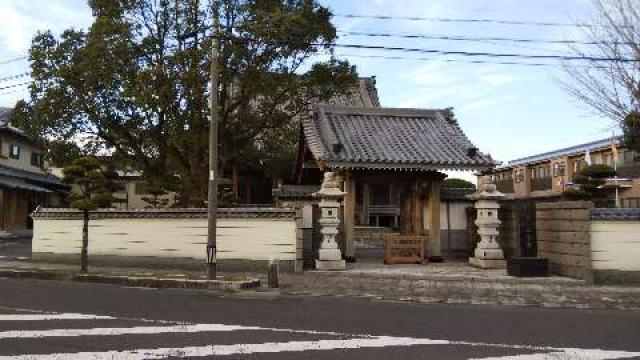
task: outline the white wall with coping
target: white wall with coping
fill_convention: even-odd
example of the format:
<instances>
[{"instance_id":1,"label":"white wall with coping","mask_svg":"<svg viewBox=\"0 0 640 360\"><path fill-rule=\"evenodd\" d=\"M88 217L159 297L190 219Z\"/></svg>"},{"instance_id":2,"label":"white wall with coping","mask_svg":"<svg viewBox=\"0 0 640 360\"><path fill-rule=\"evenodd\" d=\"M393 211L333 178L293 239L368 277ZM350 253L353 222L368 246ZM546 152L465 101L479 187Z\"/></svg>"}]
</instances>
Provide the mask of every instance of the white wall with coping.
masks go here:
<instances>
[{"instance_id":1,"label":"white wall with coping","mask_svg":"<svg viewBox=\"0 0 640 360\"><path fill-rule=\"evenodd\" d=\"M629 221L591 220L590 230L592 268L595 270L639 271L640 271L640 221Z\"/></svg>"},{"instance_id":2,"label":"white wall with coping","mask_svg":"<svg viewBox=\"0 0 640 360\"><path fill-rule=\"evenodd\" d=\"M170 217L160 218L147 215L158 211L134 211L132 216L109 217L106 211L89 222L89 254L129 257L190 258L204 262L206 257L207 227L207 218L201 214L192 218ZM299 241L296 232L296 219L292 216L267 217L260 218L218 218L217 259L223 260L266 261L273 259L284 261L302 261ZM34 224L32 250L34 254L74 255L80 253L82 233L82 219L75 215L66 217L53 215L44 208L44 214L34 214ZM171 211L159 212L165 215ZM134 217L141 214L146 216Z\"/></svg>"}]
</instances>

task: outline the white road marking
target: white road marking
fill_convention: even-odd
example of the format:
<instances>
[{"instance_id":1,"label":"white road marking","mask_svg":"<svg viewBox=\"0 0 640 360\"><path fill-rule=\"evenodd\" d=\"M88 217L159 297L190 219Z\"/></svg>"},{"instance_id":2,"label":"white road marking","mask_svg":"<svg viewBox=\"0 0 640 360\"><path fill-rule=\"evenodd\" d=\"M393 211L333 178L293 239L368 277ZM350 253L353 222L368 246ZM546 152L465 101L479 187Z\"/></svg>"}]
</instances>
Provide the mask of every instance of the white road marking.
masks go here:
<instances>
[{"instance_id":1,"label":"white road marking","mask_svg":"<svg viewBox=\"0 0 640 360\"><path fill-rule=\"evenodd\" d=\"M68 329L29 330L27 331L6 331L0 332L0 339L25 338L66 337L91 336L110 336L123 335L146 334L185 333L208 332L224 332L240 330L261 330L264 328L247 326L216 324L202 324L188 325L183 325L152 327L106 328Z\"/></svg>"},{"instance_id":2,"label":"white road marking","mask_svg":"<svg viewBox=\"0 0 640 360\"><path fill-rule=\"evenodd\" d=\"M65 353L41 354L32 354L13 356L0 356L0 360L82 360L86 359L99 360L123 360L156 359L171 357L179 358L264 353L319 351L327 350L396 347L427 345L458 345L496 347L527 349L536 347L514 345L481 343L469 343L454 341L396 337L370 337L366 338L308 341L276 342L257 344L241 344L201 346L174 348L143 349L116 351ZM624 359L640 356L640 352L613 351L569 348L565 349L539 347L538 349L548 349L548 352L522 355L483 358L483 360L526 360L549 359L561 360L576 359Z\"/></svg>"},{"instance_id":3,"label":"white road marking","mask_svg":"<svg viewBox=\"0 0 640 360\"><path fill-rule=\"evenodd\" d=\"M583 360L595 360L618 359L626 359L640 356L640 352L613 351L581 349L563 349L562 351L558 351L543 353L528 354L508 356L498 357L478 358L473 360L574 360L578 359Z\"/></svg>"},{"instance_id":4,"label":"white road marking","mask_svg":"<svg viewBox=\"0 0 640 360\"><path fill-rule=\"evenodd\" d=\"M443 345L504 348L539 351L534 354L529 354L482 358L482 360L526 360L549 359L561 360L576 359L626 359L640 356L640 352L593 349L563 348L540 346L441 340L420 338L393 337L349 334L344 333L237 325L183 323L158 320L137 319L74 313L50 313L38 310L13 308L0 306L1 309L32 313L28 314L0 314L0 321L77 320L97 320L110 319L135 320L169 325L159 326L120 328L59 329L0 332L0 339L87 336L102 336L140 334L186 333L246 330L262 330L280 332L350 336L355 338L347 339L308 341L297 341L276 343L216 345L175 348L144 349L115 351L42 354L29 354L13 356L0 356L0 360L42 360L85 359L104 360L154 359L170 357L194 357L262 353L296 352L344 349L375 348L424 345Z\"/></svg>"},{"instance_id":5,"label":"white road marking","mask_svg":"<svg viewBox=\"0 0 640 360\"><path fill-rule=\"evenodd\" d=\"M108 316L102 316L85 314L69 313L62 313L60 314L13 314L9 315L5 314L0 314L0 321L32 321L55 320L94 320L115 319L114 317Z\"/></svg>"},{"instance_id":6,"label":"white road marking","mask_svg":"<svg viewBox=\"0 0 640 360\"><path fill-rule=\"evenodd\" d=\"M156 359L171 357L196 357L230 355L262 353L297 352L342 349L377 348L397 346L432 345L448 344L448 341L424 339L385 337L376 337L372 338L339 340L299 341L276 343L248 344L215 345L192 347L174 348L142 349L127 351L90 352L70 353L63 353L36 355L0 356L0 360L84 360L88 359L95 360L123 360Z\"/></svg>"}]
</instances>

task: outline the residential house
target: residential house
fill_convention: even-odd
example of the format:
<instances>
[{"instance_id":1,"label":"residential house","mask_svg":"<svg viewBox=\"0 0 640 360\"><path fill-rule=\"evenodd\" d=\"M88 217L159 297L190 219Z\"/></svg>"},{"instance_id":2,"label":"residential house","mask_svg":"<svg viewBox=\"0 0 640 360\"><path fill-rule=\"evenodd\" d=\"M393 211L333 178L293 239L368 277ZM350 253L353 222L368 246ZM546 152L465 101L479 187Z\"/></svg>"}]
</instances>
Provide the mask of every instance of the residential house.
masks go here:
<instances>
[{"instance_id":1,"label":"residential house","mask_svg":"<svg viewBox=\"0 0 640 360\"><path fill-rule=\"evenodd\" d=\"M640 159L634 151L624 148L621 144L621 138L609 138L601 140L569 147L526 157L510 161L504 166L496 168L483 174L491 176L500 191L506 194L508 199L552 200L561 198L563 191L572 185L576 174L587 165L587 152L593 164L604 164L617 168L620 203L622 207L640 207ZM614 146L617 153L617 159L614 159Z\"/></svg>"},{"instance_id":2,"label":"residential house","mask_svg":"<svg viewBox=\"0 0 640 360\"><path fill-rule=\"evenodd\" d=\"M9 108L0 108L0 229L4 231L16 231L29 229L33 226L30 216L31 212L39 206L55 207L61 206L69 187L62 183L61 179L48 171L44 159L46 149L26 136L22 130L11 126L8 119L11 111Z\"/></svg>"}]
</instances>

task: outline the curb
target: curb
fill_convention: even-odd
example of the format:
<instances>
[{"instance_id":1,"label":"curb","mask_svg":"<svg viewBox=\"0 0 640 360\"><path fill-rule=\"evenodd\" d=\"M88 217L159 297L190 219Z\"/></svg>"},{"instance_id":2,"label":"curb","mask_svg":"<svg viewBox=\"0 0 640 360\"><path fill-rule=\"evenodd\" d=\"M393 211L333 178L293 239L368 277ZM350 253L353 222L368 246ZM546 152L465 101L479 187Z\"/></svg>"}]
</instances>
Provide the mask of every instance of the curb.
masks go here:
<instances>
[{"instance_id":1,"label":"curb","mask_svg":"<svg viewBox=\"0 0 640 360\"><path fill-rule=\"evenodd\" d=\"M586 288L592 285L583 280L569 279L565 279L554 277L542 277L530 278L526 277L518 278L514 277L490 278L471 276L441 275L405 274L358 272L339 273L328 271L317 270L307 271L312 276L337 278L336 277L355 279L367 279L419 281L444 284L442 286L477 286L482 287L533 286L553 286L567 288Z\"/></svg>"},{"instance_id":2,"label":"curb","mask_svg":"<svg viewBox=\"0 0 640 360\"><path fill-rule=\"evenodd\" d=\"M84 282L119 285L123 286L157 288L171 288L200 289L226 291L231 291L260 288L260 279L234 280L177 279L167 278L113 275L95 274L80 274L35 270L0 270L0 277L7 278L48 280L62 280Z\"/></svg>"}]
</instances>

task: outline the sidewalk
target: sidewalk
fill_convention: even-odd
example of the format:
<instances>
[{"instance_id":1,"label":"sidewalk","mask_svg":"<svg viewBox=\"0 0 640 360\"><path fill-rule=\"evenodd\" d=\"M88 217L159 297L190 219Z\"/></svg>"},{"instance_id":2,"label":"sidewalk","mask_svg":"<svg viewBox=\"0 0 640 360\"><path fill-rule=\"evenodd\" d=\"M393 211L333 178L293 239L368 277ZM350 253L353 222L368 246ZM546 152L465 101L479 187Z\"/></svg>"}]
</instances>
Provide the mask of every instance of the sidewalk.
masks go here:
<instances>
[{"instance_id":1,"label":"sidewalk","mask_svg":"<svg viewBox=\"0 0 640 360\"><path fill-rule=\"evenodd\" d=\"M465 263L447 262L438 264L418 265L397 265L387 266L377 263L362 262L350 264L346 271L336 272L310 271L300 275L290 274L284 276L282 290L287 293L317 296L349 296L364 297L376 300L405 301L421 303L438 304L501 305L565 308L610 309L640 309L640 287L611 287L588 285L584 281L561 277L533 278L517 278L506 275L506 270L482 270L470 267Z\"/></svg>"},{"instance_id":2,"label":"sidewalk","mask_svg":"<svg viewBox=\"0 0 640 360\"><path fill-rule=\"evenodd\" d=\"M260 279L253 277L248 274L219 274L218 279L214 280L206 279L203 265L203 271L189 271L169 269L157 269L123 268L89 266L89 272L85 274L79 272L79 265L45 263L26 261L0 261L0 277L41 279L48 280L61 280L98 283L106 283L127 286L159 288L185 288L229 291L256 288L260 288Z\"/></svg>"},{"instance_id":3,"label":"sidewalk","mask_svg":"<svg viewBox=\"0 0 640 360\"><path fill-rule=\"evenodd\" d=\"M339 272L317 271L306 271L300 274L281 273L281 289L269 291L275 295L359 297L373 300L398 301L433 304L495 305L549 307L554 308L616 309L640 309L640 287L609 287L589 285L582 281L560 277L538 278L516 278L508 276L504 270L481 270L472 268L463 263L450 262L441 264L384 266L380 264L362 262L349 265L348 270ZM50 264L24 261L0 261L0 277L16 277L108 283L120 285L164 288L169 287L217 290L257 290L266 286L266 268L264 273L235 273L219 274L224 280L205 280L204 271L188 271L182 270L99 267L89 267L89 274L79 274L77 265Z\"/></svg>"}]
</instances>

